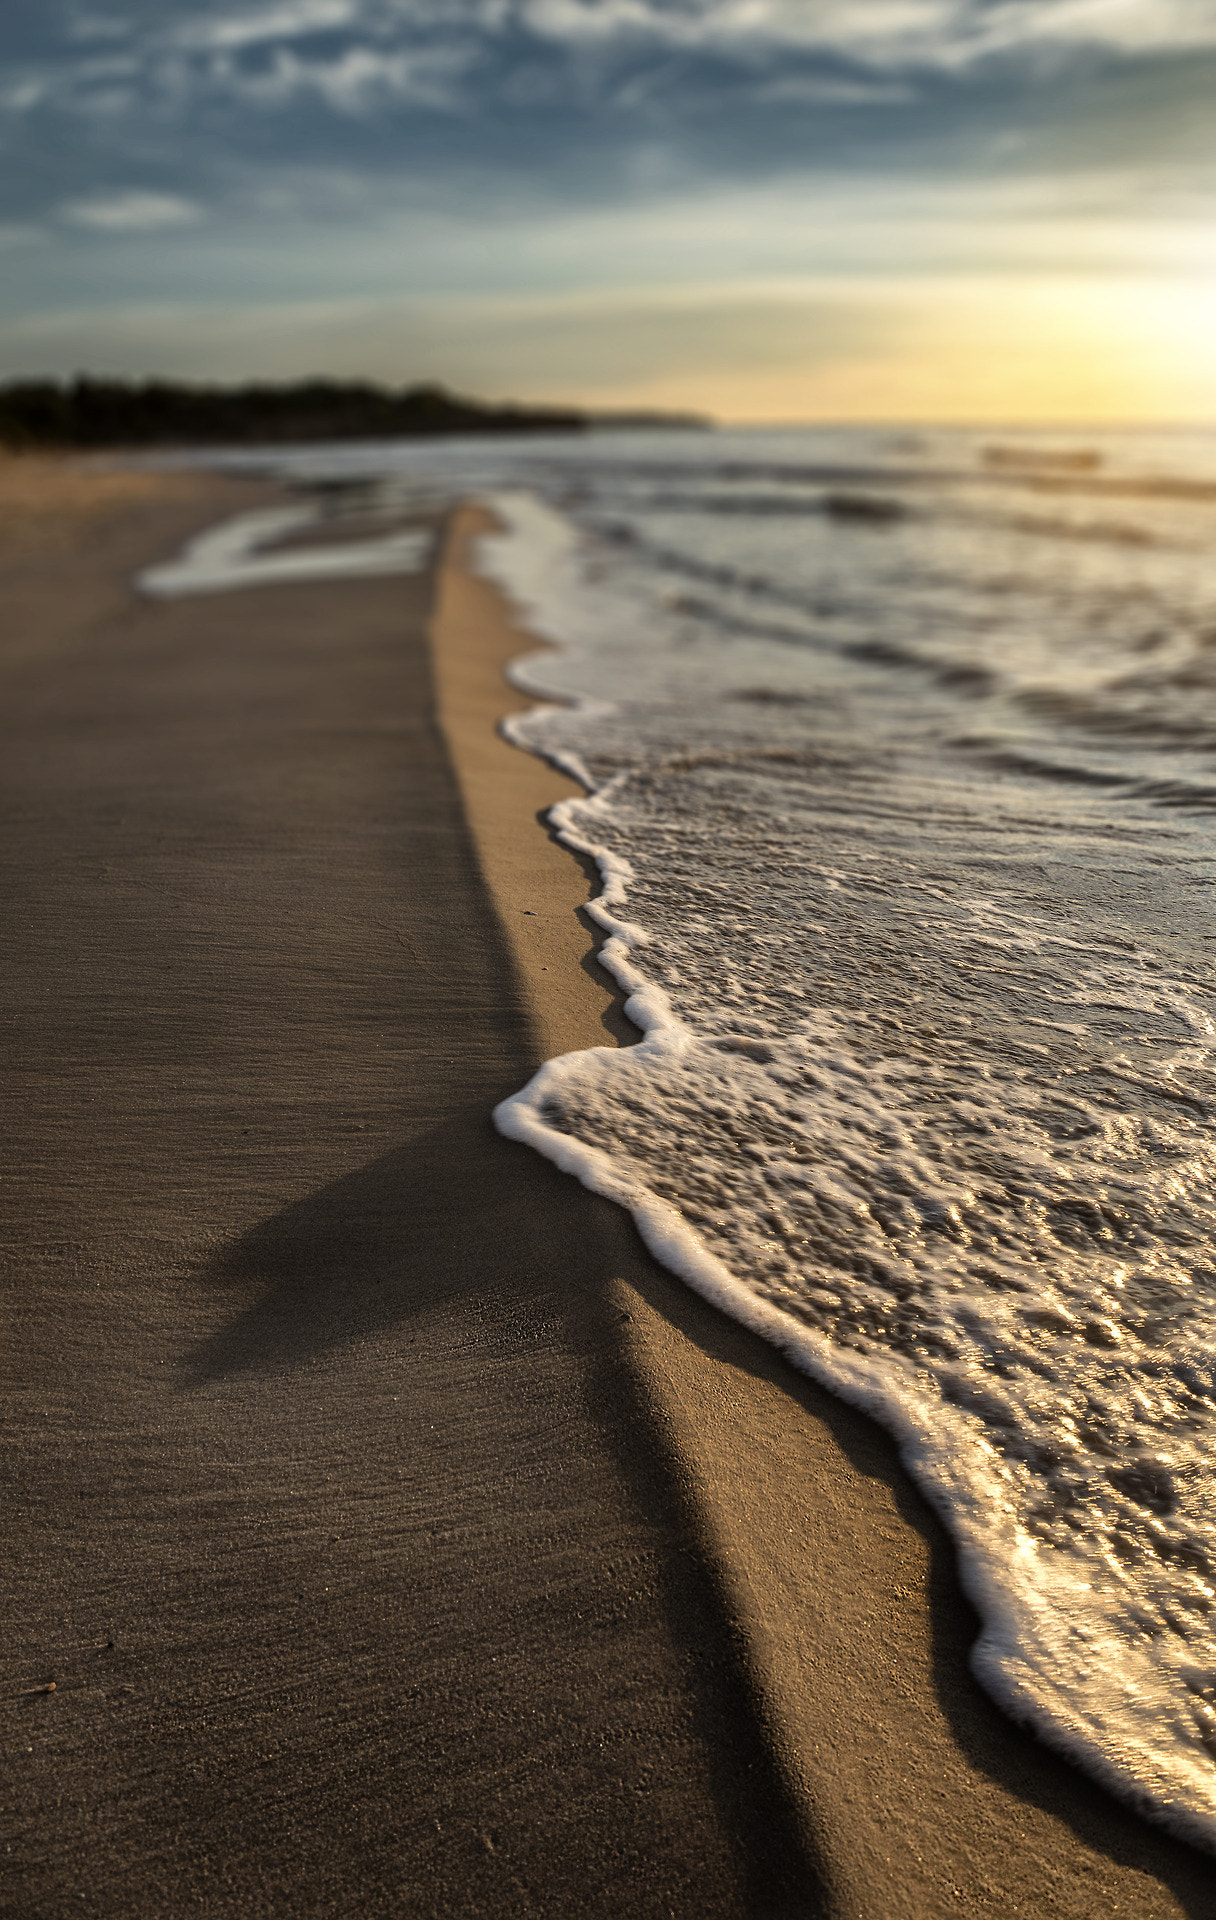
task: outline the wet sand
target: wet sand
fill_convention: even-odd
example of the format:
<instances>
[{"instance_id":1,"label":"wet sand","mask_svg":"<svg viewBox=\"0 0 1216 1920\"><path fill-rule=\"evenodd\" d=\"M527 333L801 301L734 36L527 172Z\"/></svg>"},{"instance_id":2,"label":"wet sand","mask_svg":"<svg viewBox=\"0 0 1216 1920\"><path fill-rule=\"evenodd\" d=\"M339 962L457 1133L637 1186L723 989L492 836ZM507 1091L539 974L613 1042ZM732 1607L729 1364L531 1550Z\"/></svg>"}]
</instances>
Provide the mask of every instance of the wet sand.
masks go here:
<instances>
[{"instance_id":1,"label":"wet sand","mask_svg":"<svg viewBox=\"0 0 1216 1920\"><path fill-rule=\"evenodd\" d=\"M673 1914L695 1916L1216 1915L1216 1865L1146 1828L1000 1718L968 1678L969 1618L946 1544L878 1431L807 1384L647 1260L624 1216L490 1130L488 1110L549 1052L630 1037L576 913L589 881L534 817L569 785L495 737L503 662L522 647L493 591L466 573L467 518L453 530L442 577L275 586L153 605L132 594L131 575L222 514L269 496L237 482L185 479L78 508L67 542L55 513L0 551L8 612L0 642L5 1155L3 1699L6 1726L2 1911L24 1916Z\"/></svg>"}]
</instances>

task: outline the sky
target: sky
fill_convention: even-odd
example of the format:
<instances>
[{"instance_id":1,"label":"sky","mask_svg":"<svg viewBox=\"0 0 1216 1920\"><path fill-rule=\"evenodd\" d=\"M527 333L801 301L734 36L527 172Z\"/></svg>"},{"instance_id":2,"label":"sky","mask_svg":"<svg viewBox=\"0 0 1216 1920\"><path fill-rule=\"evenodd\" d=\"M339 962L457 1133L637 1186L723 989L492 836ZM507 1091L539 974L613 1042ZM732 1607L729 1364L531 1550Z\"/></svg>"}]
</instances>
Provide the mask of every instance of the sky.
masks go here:
<instances>
[{"instance_id":1,"label":"sky","mask_svg":"<svg viewBox=\"0 0 1216 1920\"><path fill-rule=\"evenodd\" d=\"M0 28L0 378L82 371L207 379L357 374L397 384L429 379L487 397L698 409L732 421L881 420L1216 423L1216 0L5 0Z\"/></svg>"}]
</instances>

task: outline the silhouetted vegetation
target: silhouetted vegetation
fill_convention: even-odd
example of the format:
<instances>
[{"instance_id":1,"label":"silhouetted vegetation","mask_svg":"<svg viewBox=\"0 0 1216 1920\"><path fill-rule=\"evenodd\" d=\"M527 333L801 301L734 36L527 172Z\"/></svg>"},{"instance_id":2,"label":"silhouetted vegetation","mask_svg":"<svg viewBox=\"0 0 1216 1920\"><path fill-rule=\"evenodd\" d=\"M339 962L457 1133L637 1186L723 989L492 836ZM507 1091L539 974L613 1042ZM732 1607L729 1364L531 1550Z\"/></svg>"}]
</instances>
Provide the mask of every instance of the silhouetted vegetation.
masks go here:
<instances>
[{"instance_id":1,"label":"silhouetted vegetation","mask_svg":"<svg viewBox=\"0 0 1216 1920\"><path fill-rule=\"evenodd\" d=\"M135 382L81 376L71 381L23 380L0 386L0 443L12 448L116 448L300 442L346 439L444 436L491 433L572 433L593 425L592 416L570 408L485 404L451 395L438 385L426 384L395 391L368 382L316 379L290 384L250 384L238 387L196 386L158 380Z\"/></svg>"}]
</instances>

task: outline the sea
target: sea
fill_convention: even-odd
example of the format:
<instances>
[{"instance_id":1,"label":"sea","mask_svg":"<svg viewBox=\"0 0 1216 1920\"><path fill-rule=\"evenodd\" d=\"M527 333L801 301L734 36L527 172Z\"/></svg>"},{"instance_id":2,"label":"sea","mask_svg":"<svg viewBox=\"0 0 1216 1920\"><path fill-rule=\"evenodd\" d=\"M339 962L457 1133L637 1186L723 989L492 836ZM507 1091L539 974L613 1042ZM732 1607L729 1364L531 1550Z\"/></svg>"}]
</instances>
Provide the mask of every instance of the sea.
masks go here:
<instances>
[{"instance_id":1,"label":"sea","mask_svg":"<svg viewBox=\"0 0 1216 1920\"><path fill-rule=\"evenodd\" d=\"M574 774L583 793L554 811L564 840L599 861L603 961L626 992L638 1042L554 1059L497 1111L498 1126L630 1210L653 1253L694 1288L897 1436L907 1468L954 1535L963 1583L983 1622L973 1668L1000 1705L1122 1798L1192 1842L1216 1850L1216 433L847 429L601 432L585 438L325 448L276 454L275 471L341 496L352 487L403 513L475 496L497 515L479 560L541 643L512 672L536 705L505 725L513 742Z\"/></svg>"}]
</instances>

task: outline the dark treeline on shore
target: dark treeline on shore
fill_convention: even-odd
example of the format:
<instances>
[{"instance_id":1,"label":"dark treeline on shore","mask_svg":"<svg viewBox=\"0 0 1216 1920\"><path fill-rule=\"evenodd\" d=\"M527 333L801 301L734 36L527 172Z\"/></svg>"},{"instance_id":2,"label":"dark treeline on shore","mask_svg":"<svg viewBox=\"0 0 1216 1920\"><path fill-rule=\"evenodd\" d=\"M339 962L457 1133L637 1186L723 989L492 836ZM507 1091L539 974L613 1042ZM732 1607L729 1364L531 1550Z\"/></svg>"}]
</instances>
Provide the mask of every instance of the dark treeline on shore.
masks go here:
<instances>
[{"instance_id":1,"label":"dark treeline on shore","mask_svg":"<svg viewBox=\"0 0 1216 1920\"><path fill-rule=\"evenodd\" d=\"M368 382L318 378L290 384L252 383L235 387L191 385L161 380L138 382L82 376L66 382L48 379L14 381L0 386L0 444L12 449L65 449L301 442L340 439L444 436L487 433L578 433L596 425L690 425L706 423L678 416L597 416L573 408L482 403L453 395L434 383L393 390Z\"/></svg>"}]
</instances>

